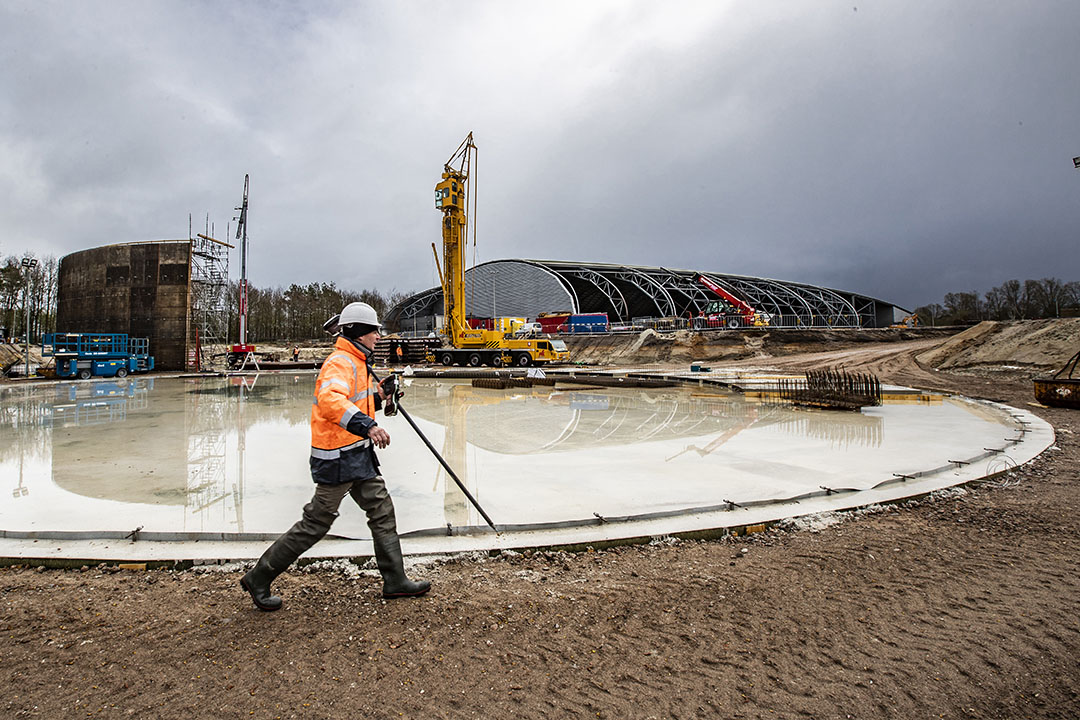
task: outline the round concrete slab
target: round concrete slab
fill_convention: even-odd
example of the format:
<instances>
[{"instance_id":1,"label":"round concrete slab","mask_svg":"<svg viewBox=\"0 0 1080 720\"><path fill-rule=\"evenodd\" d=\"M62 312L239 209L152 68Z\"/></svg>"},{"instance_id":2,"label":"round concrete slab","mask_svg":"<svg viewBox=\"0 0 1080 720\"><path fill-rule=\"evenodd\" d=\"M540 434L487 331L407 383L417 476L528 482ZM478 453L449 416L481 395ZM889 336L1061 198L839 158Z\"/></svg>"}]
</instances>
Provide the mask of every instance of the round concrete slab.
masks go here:
<instances>
[{"instance_id":1,"label":"round concrete slab","mask_svg":"<svg viewBox=\"0 0 1080 720\"><path fill-rule=\"evenodd\" d=\"M610 388L582 385L561 377L557 385L495 390L472 387L468 380L413 379L403 402L415 421L495 521L501 532L490 531L401 416L379 420L392 436L391 448L379 453L408 553L426 553L588 543L759 525L782 518L890 501L976 480L1030 460L1053 442L1052 428L1030 413L992 403L898 391L886 394L886 404L856 412L808 410L704 384L696 373L672 388ZM11 499L0 505L0 556L133 560L210 560L254 557L295 521L313 489L307 469L312 373L273 373L249 376L153 378L26 385L0 390L0 475L10 487ZM350 504L312 556L366 556L372 551L362 512Z\"/></svg>"}]
</instances>

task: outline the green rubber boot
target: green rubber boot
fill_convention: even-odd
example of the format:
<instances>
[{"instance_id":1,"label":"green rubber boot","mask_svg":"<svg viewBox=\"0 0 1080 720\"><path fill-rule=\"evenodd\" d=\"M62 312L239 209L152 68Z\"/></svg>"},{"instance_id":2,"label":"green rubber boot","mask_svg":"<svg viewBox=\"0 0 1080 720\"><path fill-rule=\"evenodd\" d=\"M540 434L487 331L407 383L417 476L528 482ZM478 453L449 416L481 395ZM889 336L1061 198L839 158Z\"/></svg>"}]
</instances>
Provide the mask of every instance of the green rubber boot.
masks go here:
<instances>
[{"instance_id":1,"label":"green rubber boot","mask_svg":"<svg viewBox=\"0 0 1080 720\"><path fill-rule=\"evenodd\" d=\"M283 603L280 597L272 595L270 591L270 585L272 581L278 574L273 569L264 554L252 569L241 578L240 583L243 589L247 591L258 609L269 612L279 610Z\"/></svg>"},{"instance_id":2,"label":"green rubber boot","mask_svg":"<svg viewBox=\"0 0 1080 720\"><path fill-rule=\"evenodd\" d=\"M412 581L405 574L403 559L399 539L395 533L373 539L376 562L383 579L383 598L395 598L420 596L428 592L431 586L430 581Z\"/></svg>"},{"instance_id":3,"label":"green rubber boot","mask_svg":"<svg viewBox=\"0 0 1080 720\"><path fill-rule=\"evenodd\" d=\"M322 518L318 517L313 505L309 502L304 509L302 519L296 523L264 552L253 569L243 576L240 581L241 586L248 592L257 608L268 612L281 609L283 599L270 593L270 583L282 573L303 553L309 549L327 534L336 515Z\"/></svg>"}]
</instances>

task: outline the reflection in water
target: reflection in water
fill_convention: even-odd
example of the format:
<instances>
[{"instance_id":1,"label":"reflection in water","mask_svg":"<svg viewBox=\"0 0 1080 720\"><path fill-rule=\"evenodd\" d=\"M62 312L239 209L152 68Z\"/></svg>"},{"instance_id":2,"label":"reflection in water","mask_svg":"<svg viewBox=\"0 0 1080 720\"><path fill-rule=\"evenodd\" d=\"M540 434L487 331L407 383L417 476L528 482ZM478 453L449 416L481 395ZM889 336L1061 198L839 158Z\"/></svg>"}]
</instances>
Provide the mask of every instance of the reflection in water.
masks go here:
<instances>
[{"instance_id":1,"label":"reflection in water","mask_svg":"<svg viewBox=\"0 0 1080 720\"><path fill-rule=\"evenodd\" d=\"M884 417L851 412L826 412L810 409L795 410L795 417L790 413L776 425L790 435L822 440L834 447L847 447L853 445L877 447L882 444L884 437Z\"/></svg>"},{"instance_id":2,"label":"reflection in water","mask_svg":"<svg viewBox=\"0 0 1080 720\"><path fill-rule=\"evenodd\" d=\"M153 388L154 379L148 378L129 382L125 380L97 382L83 385L73 384L56 386L56 403L44 408L42 424L57 427L93 426L125 420L128 409L138 410L147 408L147 392Z\"/></svg>"},{"instance_id":3,"label":"reflection in water","mask_svg":"<svg viewBox=\"0 0 1080 720\"><path fill-rule=\"evenodd\" d=\"M499 522L593 512L637 512L644 501L661 508L696 506L750 492L790 496L799 482L815 487L861 472L909 472L916 459L910 448L946 444L951 434L923 420L992 425L986 437L1000 437L1002 418L987 410L961 405L886 407L863 413L798 410L722 392L695 392L696 388L563 390L557 386L495 390L473 387L466 381L426 380L411 382L404 403L459 476ZM307 373L171 379L133 378L0 389L0 473L17 502L0 503L0 529L136 527L154 511L159 524L176 531L281 532L292 522L295 509L310 493L307 426L315 375ZM394 447L381 457L395 497L402 497L399 518L408 528L475 525L474 512L462 493L400 419L379 419L394 435ZM345 516L334 532L360 534L350 526ZM664 477L665 493L651 492L657 477ZM980 437L969 444L980 449L988 442ZM961 456L948 445L948 459Z\"/></svg>"},{"instance_id":4,"label":"reflection in water","mask_svg":"<svg viewBox=\"0 0 1080 720\"><path fill-rule=\"evenodd\" d=\"M24 497L31 493L23 468L32 460L39 477L42 464L56 486L74 495L120 502L184 507L200 527L209 524L244 531L244 516L246 436L251 425L264 422L296 424L308 420L301 407L310 404L311 376L279 376L260 384L259 376L220 378L190 378L174 381L137 378L27 386L3 393L0 405L0 464L6 468L17 458L19 473L13 496Z\"/></svg>"},{"instance_id":5,"label":"reflection in water","mask_svg":"<svg viewBox=\"0 0 1080 720\"><path fill-rule=\"evenodd\" d=\"M667 463L688 452L703 457L715 452L745 429L774 425L785 434L798 434L843 445L860 444L874 447L882 442L883 418L848 412L794 411L790 406L747 402L738 394L697 394L679 390L616 389L582 392L539 387L504 390L473 387L469 382L438 380L412 383L406 403L412 414L445 427L442 455L477 496L476 475L469 466L467 447L471 446L503 455L533 455L688 438L699 439L663 459ZM440 466L436 466L435 490L442 486L444 523L454 526L467 525L474 521L466 497ZM485 482L498 482L498 478L485 478Z\"/></svg>"},{"instance_id":6,"label":"reflection in water","mask_svg":"<svg viewBox=\"0 0 1080 720\"><path fill-rule=\"evenodd\" d=\"M458 382L434 381L411 384L407 401L411 413L448 427L455 437L446 452L458 451L455 445L465 442L499 454L523 455L690 437L708 439L702 444L688 445L685 450L707 455L739 432L754 426L775 425L786 433L852 444L879 445L883 429L882 417L852 413L793 410L790 405L751 403L738 394L696 394L678 390L616 389L585 392L536 387L527 389L501 390L478 388Z\"/></svg>"}]
</instances>

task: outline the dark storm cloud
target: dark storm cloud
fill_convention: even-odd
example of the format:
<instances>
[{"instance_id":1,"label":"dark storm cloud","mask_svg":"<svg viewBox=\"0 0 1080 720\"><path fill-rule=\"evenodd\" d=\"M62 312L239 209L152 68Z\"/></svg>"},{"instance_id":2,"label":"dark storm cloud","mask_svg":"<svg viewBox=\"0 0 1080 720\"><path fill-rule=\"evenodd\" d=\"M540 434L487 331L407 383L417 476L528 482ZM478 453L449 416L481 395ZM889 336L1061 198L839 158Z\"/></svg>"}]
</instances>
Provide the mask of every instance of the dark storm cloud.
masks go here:
<instances>
[{"instance_id":1,"label":"dark storm cloud","mask_svg":"<svg viewBox=\"0 0 1080 720\"><path fill-rule=\"evenodd\" d=\"M1080 253L1069 252L1075 236L1080 178L1071 175L1077 96L1075 74L1062 71L1080 61L1070 32L1080 13L1061 4L1043 13L989 11L982 6L940 8L905 6L906 10L814 13L757 27L749 36L678 55L644 50L602 106L565 127L551 145L563 149L546 173L554 190L562 255L580 254L580 236L591 238L591 255L597 259L704 268L819 283L875 294L911 305L936 299L949 290L987 288L1009 277L1080 276ZM709 33L722 38L722 21Z\"/></svg>"},{"instance_id":2,"label":"dark storm cloud","mask_svg":"<svg viewBox=\"0 0 1080 720\"><path fill-rule=\"evenodd\" d=\"M940 299L946 291L988 288L1014 276L1080 279L1080 254L1073 251L1080 218L1080 178L1069 158L1079 154L1078 5L1068 2L987 5L979 2L831 3L545 3L543 7L468 1L450 15L410 3L103 3L6 3L0 10L3 69L0 106L0 252L64 253L109 242L186 236L189 212L200 230L208 212L220 237L240 197L245 172L252 175L252 280L261 285L330 281L349 287L413 290L436 284L429 244L440 237L430 194L444 161L470 129L480 147L477 260L516 256L651 264L775 277L859 291L911 306Z\"/></svg>"}]
</instances>

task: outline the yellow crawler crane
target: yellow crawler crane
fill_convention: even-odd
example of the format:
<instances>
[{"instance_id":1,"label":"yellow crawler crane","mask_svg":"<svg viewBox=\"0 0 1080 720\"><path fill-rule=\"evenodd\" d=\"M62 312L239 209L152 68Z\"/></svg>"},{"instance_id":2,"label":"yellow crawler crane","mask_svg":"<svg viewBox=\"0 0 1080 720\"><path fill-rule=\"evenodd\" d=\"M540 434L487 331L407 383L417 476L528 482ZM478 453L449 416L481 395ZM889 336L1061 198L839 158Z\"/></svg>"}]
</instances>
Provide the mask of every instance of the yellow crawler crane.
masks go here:
<instances>
[{"instance_id":1,"label":"yellow crawler crane","mask_svg":"<svg viewBox=\"0 0 1080 720\"><path fill-rule=\"evenodd\" d=\"M553 362L568 362L569 353L563 341L547 337L516 337L496 318L496 330L474 329L467 324L464 291L464 276L468 229L468 200L473 199L473 214L475 218L475 195L471 175L476 158L477 149L470 133L446 163L440 181L435 188L435 207L442 212L443 257L440 263L436 246L432 244L443 289L445 323L442 332L447 345L432 352L428 359L447 365L491 366L496 367L511 364L522 367ZM475 219L473 230L475 243Z\"/></svg>"}]
</instances>

